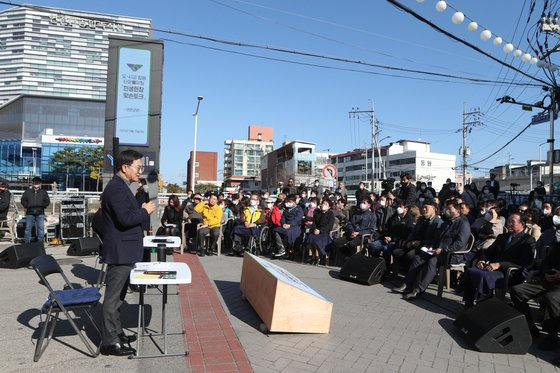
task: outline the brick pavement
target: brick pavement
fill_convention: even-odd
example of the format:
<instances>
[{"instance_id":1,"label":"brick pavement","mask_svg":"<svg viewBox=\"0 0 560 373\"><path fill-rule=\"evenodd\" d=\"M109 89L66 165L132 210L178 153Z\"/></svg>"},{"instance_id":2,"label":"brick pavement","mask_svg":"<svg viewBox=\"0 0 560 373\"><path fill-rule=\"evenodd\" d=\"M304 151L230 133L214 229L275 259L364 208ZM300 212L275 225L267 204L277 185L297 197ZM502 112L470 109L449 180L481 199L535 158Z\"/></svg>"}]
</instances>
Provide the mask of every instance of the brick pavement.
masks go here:
<instances>
[{"instance_id":1,"label":"brick pavement","mask_svg":"<svg viewBox=\"0 0 560 373\"><path fill-rule=\"evenodd\" d=\"M220 295L220 299L254 370L260 372L459 372L549 372L560 371L549 363L560 351L545 354L534 347L525 356L482 353L476 351L462 341L452 324L456 314L462 307L453 294L445 294L445 299L441 301L435 297L435 289L431 288L423 299L413 302L403 301L399 294L393 294L384 285L364 286L337 280L337 270L284 261L275 261L328 298L334 303L330 334L307 334L263 333L259 331L260 319L248 302L242 300L239 287L242 259L221 256L201 258L202 265Z\"/></svg>"}]
</instances>

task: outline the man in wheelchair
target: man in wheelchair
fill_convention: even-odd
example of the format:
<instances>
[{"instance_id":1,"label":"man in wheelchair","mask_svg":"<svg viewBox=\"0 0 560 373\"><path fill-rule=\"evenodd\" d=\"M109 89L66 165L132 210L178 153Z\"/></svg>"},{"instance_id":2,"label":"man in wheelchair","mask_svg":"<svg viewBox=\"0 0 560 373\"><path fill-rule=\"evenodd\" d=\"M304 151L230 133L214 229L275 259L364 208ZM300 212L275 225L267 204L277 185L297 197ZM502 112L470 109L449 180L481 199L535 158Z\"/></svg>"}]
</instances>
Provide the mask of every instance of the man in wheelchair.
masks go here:
<instances>
[{"instance_id":1,"label":"man in wheelchair","mask_svg":"<svg viewBox=\"0 0 560 373\"><path fill-rule=\"evenodd\" d=\"M250 198L243 207L242 213L240 219L241 219L241 223L235 226L233 230L234 241L232 254L235 255L242 256L245 247L246 248L251 237L255 240L257 240L259 236L259 229L258 225L264 224L265 215L259 206L260 204L259 194L253 193Z\"/></svg>"}]
</instances>

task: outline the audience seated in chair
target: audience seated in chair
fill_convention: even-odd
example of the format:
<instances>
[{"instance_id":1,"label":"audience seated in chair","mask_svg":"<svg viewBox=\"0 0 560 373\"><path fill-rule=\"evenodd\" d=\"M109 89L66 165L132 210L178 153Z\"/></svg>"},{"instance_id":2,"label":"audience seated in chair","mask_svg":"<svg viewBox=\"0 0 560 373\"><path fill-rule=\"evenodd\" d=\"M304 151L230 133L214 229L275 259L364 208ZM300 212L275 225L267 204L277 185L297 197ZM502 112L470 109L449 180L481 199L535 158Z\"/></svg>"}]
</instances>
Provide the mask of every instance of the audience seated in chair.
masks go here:
<instances>
[{"instance_id":1,"label":"audience seated in chair","mask_svg":"<svg viewBox=\"0 0 560 373\"><path fill-rule=\"evenodd\" d=\"M483 295L487 295L496 287L504 287L504 277L508 275L508 269L515 267L523 269L528 267L533 263L535 248L535 239L528 234L524 233L525 225L525 221L520 213L513 213L508 217L507 224L508 233L501 234L489 248L478 253L478 258L472 267L466 268L461 280L463 284L465 306L466 310L474 305L475 297L476 293ZM518 278L514 282L518 283L523 281L520 270L516 274Z\"/></svg>"},{"instance_id":2,"label":"audience seated in chair","mask_svg":"<svg viewBox=\"0 0 560 373\"><path fill-rule=\"evenodd\" d=\"M210 236L208 255L213 255L214 248L216 247L220 235L221 221L223 211L217 203L217 196L213 194L209 197L208 202L201 202L195 206L194 210L202 215L202 224L198 230L197 235L197 245L198 255L205 256L206 252L205 243L205 237L208 233Z\"/></svg>"},{"instance_id":3,"label":"audience seated in chair","mask_svg":"<svg viewBox=\"0 0 560 373\"><path fill-rule=\"evenodd\" d=\"M260 202L258 194L255 193L251 195L250 199L244 202L244 207L242 211L241 222L233 228L234 243L233 246L233 254L242 255L245 239L245 245L248 238L253 237L254 239L258 239L259 231L257 224L263 224L265 215L259 206Z\"/></svg>"},{"instance_id":4,"label":"audience seated in chair","mask_svg":"<svg viewBox=\"0 0 560 373\"><path fill-rule=\"evenodd\" d=\"M326 264L326 248L331 242L330 232L333 228L335 221L335 216L333 210L332 212L333 201L329 199L324 199L319 208L315 209L313 218L313 222L306 240L306 244L311 253L308 263L315 265L319 264L323 265Z\"/></svg>"},{"instance_id":5,"label":"audience seated in chair","mask_svg":"<svg viewBox=\"0 0 560 373\"><path fill-rule=\"evenodd\" d=\"M403 292L405 299L412 300L420 296L426 289L437 273L437 268L447 262L447 255L451 252L462 250L466 247L469 238L471 234L470 227L467 219L460 214L459 209L459 204L453 200L448 200L442 214L445 220L438 233L438 236L433 245L428 252L420 251L414 258L404 283L400 286L395 288L394 291Z\"/></svg>"},{"instance_id":6,"label":"audience seated in chair","mask_svg":"<svg viewBox=\"0 0 560 373\"><path fill-rule=\"evenodd\" d=\"M276 256L284 256L286 253L286 246L292 246L294 243L301 234L301 224L303 217L303 211L297 203L297 199L296 195L289 195L284 202L284 210L281 217L280 226L273 229L274 241L277 249Z\"/></svg>"}]
</instances>

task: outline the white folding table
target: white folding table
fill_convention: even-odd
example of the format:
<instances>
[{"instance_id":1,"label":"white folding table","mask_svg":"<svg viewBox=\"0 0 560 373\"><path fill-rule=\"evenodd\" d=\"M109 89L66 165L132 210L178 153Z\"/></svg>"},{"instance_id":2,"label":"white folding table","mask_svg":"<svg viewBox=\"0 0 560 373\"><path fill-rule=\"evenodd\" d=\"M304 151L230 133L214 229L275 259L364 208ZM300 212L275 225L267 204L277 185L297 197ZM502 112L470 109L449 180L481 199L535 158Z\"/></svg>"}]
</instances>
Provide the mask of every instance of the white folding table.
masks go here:
<instances>
[{"instance_id":1,"label":"white folding table","mask_svg":"<svg viewBox=\"0 0 560 373\"><path fill-rule=\"evenodd\" d=\"M138 330L137 335L136 350L136 354L130 356L131 359L142 358L177 356L184 356L188 355L188 351L173 353L167 352L167 336L185 334L184 330L180 332L168 332L166 325L166 308L168 292L168 285L190 284L192 278L190 269L186 263L164 262L138 262L131 271L129 279L131 284L138 285L140 289L139 294ZM155 333L147 332L145 324L145 309L144 294L147 285L162 285L162 328L161 333ZM143 337L163 336L163 349L154 340L154 343L161 353L150 355L141 355L142 341ZM165 244L168 247L178 247L176 237L154 236L148 236L144 238L144 247L157 247ZM176 278L158 278L154 276L147 276L143 273L147 271L150 272L176 272ZM178 243L180 246L180 238Z\"/></svg>"}]
</instances>

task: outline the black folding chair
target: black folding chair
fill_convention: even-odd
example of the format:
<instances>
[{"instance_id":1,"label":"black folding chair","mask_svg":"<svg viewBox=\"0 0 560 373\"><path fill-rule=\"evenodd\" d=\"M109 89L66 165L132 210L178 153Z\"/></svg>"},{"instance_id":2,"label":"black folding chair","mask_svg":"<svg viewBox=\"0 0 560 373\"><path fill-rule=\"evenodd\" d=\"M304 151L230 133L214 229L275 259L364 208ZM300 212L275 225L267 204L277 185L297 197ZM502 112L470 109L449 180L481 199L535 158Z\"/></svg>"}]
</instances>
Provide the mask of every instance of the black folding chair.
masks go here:
<instances>
[{"instance_id":1,"label":"black folding chair","mask_svg":"<svg viewBox=\"0 0 560 373\"><path fill-rule=\"evenodd\" d=\"M90 352L89 356L96 357L99 353L100 344L95 350L91 345L77 326L69 312L74 311L83 310L101 337L101 332L92 317L91 311L97 304L101 296L98 287L91 287L75 289L73 287L55 259L49 255L43 255L32 260L30 264L36 272L42 282L49 290L49 295L41 310L42 314L46 314L46 318L41 330L40 336L37 343L34 355L34 362L38 361L53 337L55 327L60 312L64 313L71 326L75 330ZM54 290L46 278L47 276L56 273L60 274L66 283L67 289L63 290ZM43 347L44 340L48 330L47 339Z\"/></svg>"}]
</instances>

